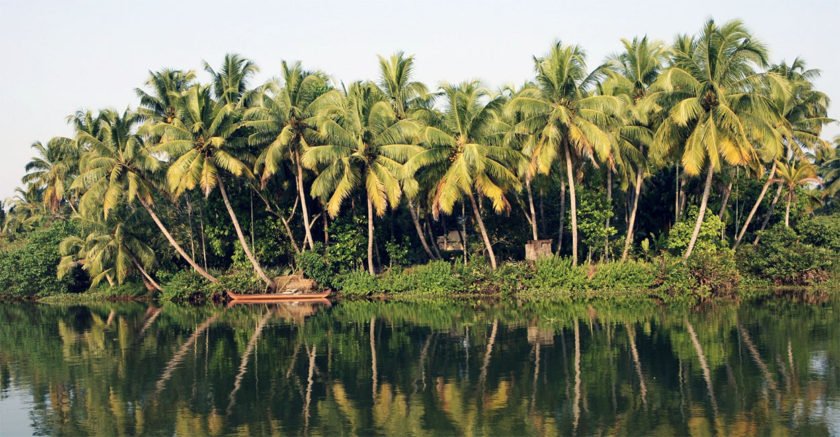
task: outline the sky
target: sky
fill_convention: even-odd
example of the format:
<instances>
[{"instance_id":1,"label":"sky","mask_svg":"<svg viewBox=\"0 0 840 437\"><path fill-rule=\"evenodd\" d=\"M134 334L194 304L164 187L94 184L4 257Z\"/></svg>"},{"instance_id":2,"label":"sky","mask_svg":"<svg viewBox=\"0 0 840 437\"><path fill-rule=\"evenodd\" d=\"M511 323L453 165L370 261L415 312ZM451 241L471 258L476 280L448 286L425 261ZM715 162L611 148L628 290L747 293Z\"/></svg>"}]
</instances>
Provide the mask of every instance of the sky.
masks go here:
<instances>
[{"instance_id":1,"label":"sky","mask_svg":"<svg viewBox=\"0 0 840 437\"><path fill-rule=\"evenodd\" d=\"M317 1L224 1L148 0L131 2L74 0L48 1L0 0L0 108L0 199L10 198L24 173L24 166L32 155L31 143L71 133L65 117L81 109L137 107L134 89L143 85L150 71L166 67L201 70L203 60L218 66L226 53L238 53L256 62L261 69L256 79L259 83L278 74L281 60L301 60L308 69L323 69L338 82L377 78L377 54L387 55L399 50L416 55L416 78L431 85L477 78L494 88L506 84L520 84L533 75L532 56L543 55L555 40L582 45L592 67L620 49L620 39L644 35L670 43L680 33L697 33L709 17L719 22L739 18L770 50L772 62L802 56L810 67L823 71L817 87L840 103L840 31L840 0L670 0L608 0L460 1L456 0L390 1L321 0ZM824 130L826 139L840 133L840 126L835 124ZM840 120L840 104L832 105L829 116Z\"/></svg>"}]
</instances>

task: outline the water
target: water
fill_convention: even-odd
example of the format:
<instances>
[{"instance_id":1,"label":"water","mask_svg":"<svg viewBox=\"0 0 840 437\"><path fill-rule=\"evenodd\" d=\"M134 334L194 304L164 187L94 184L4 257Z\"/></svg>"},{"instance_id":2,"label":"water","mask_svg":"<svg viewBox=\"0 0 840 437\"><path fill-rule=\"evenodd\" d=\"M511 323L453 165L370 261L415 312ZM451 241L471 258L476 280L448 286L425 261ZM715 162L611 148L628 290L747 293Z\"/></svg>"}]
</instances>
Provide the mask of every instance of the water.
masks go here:
<instances>
[{"instance_id":1,"label":"water","mask_svg":"<svg viewBox=\"0 0 840 437\"><path fill-rule=\"evenodd\" d=\"M840 435L840 301L805 302L787 297L760 302L722 305L703 309L669 309L648 305L609 306L467 301L410 303L346 302L332 305L291 305L236 307L228 309L110 304L86 306L0 305L0 435L372 435L810 435Z\"/></svg>"}]
</instances>

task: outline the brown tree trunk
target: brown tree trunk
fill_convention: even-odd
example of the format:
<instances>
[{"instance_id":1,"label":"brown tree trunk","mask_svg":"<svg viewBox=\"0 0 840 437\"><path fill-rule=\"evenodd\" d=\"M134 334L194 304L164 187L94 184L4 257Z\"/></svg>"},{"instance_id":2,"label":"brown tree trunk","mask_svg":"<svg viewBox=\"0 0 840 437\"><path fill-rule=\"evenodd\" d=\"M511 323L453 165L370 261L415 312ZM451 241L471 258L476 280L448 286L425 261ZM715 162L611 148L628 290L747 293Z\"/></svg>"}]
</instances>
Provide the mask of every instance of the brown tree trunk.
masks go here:
<instances>
[{"instance_id":1,"label":"brown tree trunk","mask_svg":"<svg viewBox=\"0 0 840 437\"><path fill-rule=\"evenodd\" d=\"M726 210L727 205L731 194L733 183L729 182L726 189L724 190L724 194L718 216L721 221L723 221ZM724 221L724 226L722 226L721 231L721 240L723 241L725 238L726 227ZM733 225L737 227L737 221ZM737 210L737 204L736 207Z\"/></svg>"},{"instance_id":2,"label":"brown tree trunk","mask_svg":"<svg viewBox=\"0 0 840 437\"><path fill-rule=\"evenodd\" d=\"M496 271L497 267L496 258L486 228L478 208L477 203L472 192L468 196L471 203L475 218L479 228L481 236L483 240L490 259L492 269Z\"/></svg>"},{"instance_id":3,"label":"brown tree trunk","mask_svg":"<svg viewBox=\"0 0 840 437\"><path fill-rule=\"evenodd\" d=\"M704 219L709 196L714 173L714 169L710 163L708 170L700 206L692 235L683 258L686 259L690 256L693 250L700 232Z\"/></svg>"},{"instance_id":4,"label":"brown tree trunk","mask_svg":"<svg viewBox=\"0 0 840 437\"><path fill-rule=\"evenodd\" d=\"M607 170L606 195L607 199L607 203L610 213L612 210L612 171L608 166ZM609 262L609 236L605 236L604 245L604 260ZM610 226L610 217L608 213L605 223L605 232Z\"/></svg>"},{"instance_id":5,"label":"brown tree trunk","mask_svg":"<svg viewBox=\"0 0 840 437\"><path fill-rule=\"evenodd\" d=\"M132 261L135 266L141 274L155 290L159 291L163 291L160 285L154 280L137 260L132 256Z\"/></svg>"},{"instance_id":6,"label":"brown tree trunk","mask_svg":"<svg viewBox=\"0 0 840 437\"><path fill-rule=\"evenodd\" d=\"M295 152L293 157L296 167L296 183L301 202L303 222L304 222L305 234L305 239L304 250L307 243L311 249L314 249L314 241L311 234L310 218L309 216L305 193L303 185L303 170L300 161L300 157L298 152Z\"/></svg>"},{"instance_id":7,"label":"brown tree trunk","mask_svg":"<svg viewBox=\"0 0 840 437\"><path fill-rule=\"evenodd\" d=\"M785 227L787 228L791 227L789 225L790 210L793 197L793 191L792 191L788 194L787 199L785 217Z\"/></svg>"},{"instance_id":8,"label":"brown tree trunk","mask_svg":"<svg viewBox=\"0 0 840 437\"><path fill-rule=\"evenodd\" d=\"M370 275L375 275L375 270L373 257L374 237L374 219L373 206L369 197L367 200L368 232L367 253L368 267Z\"/></svg>"},{"instance_id":9,"label":"brown tree trunk","mask_svg":"<svg viewBox=\"0 0 840 437\"><path fill-rule=\"evenodd\" d=\"M633 243L634 237L634 229L640 194L641 186L643 178L643 172L640 168L637 172L636 183L634 189L633 204L629 219L625 242L621 260L626 261Z\"/></svg>"},{"instance_id":10,"label":"brown tree trunk","mask_svg":"<svg viewBox=\"0 0 840 437\"><path fill-rule=\"evenodd\" d=\"M538 233L538 229L536 211L532 192L530 180L526 175L525 185L526 187L526 192L528 197L530 214L530 221L532 233L532 240L539 240Z\"/></svg>"},{"instance_id":11,"label":"brown tree trunk","mask_svg":"<svg viewBox=\"0 0 840 437\"><path fill-rule=\"evenodd\" d=\"M756 201L740 230L733 245L733 249L737 248L740 244L754 216L761 204L770 186L772 185L776 170L777 165L775 161L774 161L767 180L764 184Z\"/></svg>"},{"instance_id":12,"label":"brown tree trunk","mask_svg":"<svg viewBox=\"0 0 840 437\"><path fill-rule=\"evenodd\" d=\"M767 226L769 222L772 217L773 211L780 198L783 189L783 185L779 184L775 195L768 209L768 211L759 229L754 240L753 245L757 245L759 243L760 237L758 233L764 230Z\"/></svg>"},{"instance_id":13,"label":"brown tree trunk","mask_svg":"<svg viewBox=\"0 0 840 437\"><path fill-rule=\"evenodd\" d=\"M188 262L193 269L203 277L209 281L215 283L219 281L194 261L174 239L168 230L163 224L150 206L144 200L140 199L141 205L145 208L147 212L158 227L170 244L183 259Z\"/></svg>"},{"instance_id":14,"label":"brown tree trunk","mask_svg":"<svg viewBox=\"0 0 840 437\"><path fill-rule=\"evenodd\" d=\"M678 162L675 167L675 204L674 202L675 210L675 219L674 223L679 222L680 218L680 185L679 170L680 166Z\"/></svg>"},{"instance_id":15,"label":"brown tree trunk","mask_svg":"<svg viewBox=\"0 0 840 437\"><path fill-rule=\"evenodd\" d=\"M239 241L246 255L260 279L264 281L269 288L274 287L272 282L265 273L252 253L249 247L238 220L233 210L227 195L224 184L221 178L218 178L218 185L226 208L233 223Z\"/></svg>"},{"instance_id":16,"label":"brown tree trunk","mask_svg":"<svg viewBox=\"0 0 840 437\"><path fill-rule=\"evenodd\" d=\"M417 234L421 244L424 250L430 259L435 259L435 255L433 254L431 249L426 239L421 226L418 213L414 206L412 201L410 199L407 203L408 209Z\"/></svg>"},{"instance_id":17,"label":"brown tree trunk","mask_svg":"<svg viewBox=\"0 0 840 437\"><path fill-rule=\"evenodd\" d=\"M572 241L572 261L573 265L577 265L578 261L578 236L577 219L576 196L572 162L571 153L568 143L564 141L567 179L569 185L570 203L570 209Z\"/></svg>"},{"instance_id":18,"label":"brown tree trunk","mask_svg":"<svg viewBox=\"0 0 840 437\"><path fill-rule=\"evenodd\" d=\"M565 196L566 198L566 186L565 182L561 177L560 186L560 206L559 229L558 238L557 253L558 257L562 251L564 232L565 221L566 205Z\"/></svg>"}]
</instances>

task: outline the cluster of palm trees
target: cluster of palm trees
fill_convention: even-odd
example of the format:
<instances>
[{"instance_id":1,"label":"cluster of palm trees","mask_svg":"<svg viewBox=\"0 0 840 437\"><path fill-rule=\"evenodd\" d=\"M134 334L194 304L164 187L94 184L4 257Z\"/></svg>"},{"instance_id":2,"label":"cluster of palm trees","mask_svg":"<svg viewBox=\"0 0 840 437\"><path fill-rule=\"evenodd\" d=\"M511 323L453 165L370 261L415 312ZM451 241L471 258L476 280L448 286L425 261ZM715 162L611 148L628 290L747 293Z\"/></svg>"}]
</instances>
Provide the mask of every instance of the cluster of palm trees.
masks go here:
<instances>
[{"instance_id":1,"label":"cluster of palm trees","mask_svg":"<svg viewBox=\"0 0 840 437\"><path fill-rule=\"evenodd\" d=\"M535 78L521 86L492 91L475 81L441 85L434 91L413 79L414 58L400 53L380 59L380 80L337 85L324 73L283 62L279 79L250 88L257 66L243 57L228 54L219 70L205 64L211 83L201 84L193 71L167 70L152 72L145 88L136 90L140 100L137 111L80 112L70 117L76 136L33 145L37 155L27 166L24 187L11 202L3 233L11 234L33 228L43 216L71 217L81 223L82 234L62 243L62 271L81 264L95 280L121 281L134 272L153 285L154 252L136 230L151 220L180 258L210 282L217 280L197 258L195 248L185 248L171 232L160 212L189 202L195 192L206 198L220 196L238 241L257 276L270 286L272 282L253 251L254 235L246 236L229 189L262 201L265 210L282 221L286 240L298 252L316 249L313 228L319 217L324 226L358 200L366 203L368 271L375 273L375 221L392 210L407 208L420 246L430 259L441 256L427 221L469 210L491 266L497 266L494 244L484 218L489 210L501 215L519 204L535 241L547 232L535 205L534 185L560 187L559 247L563 245L567 199L572 263L579 263L578 190L593 175L603 175L610 204L615 183L629 194L622 260L632 253L639 203L646 180L659 172L676 172L678 181L703 176L699 211L685 258L694 250L716 177L730 179L735 171L765 181L750 213L735 234L734 245L740 244L767 193L776 189L771 208L783 197L788 211L800 186L822 186L823 201L831 201L840 188L838 158L834 147L818 137L827 119L828 98L811 83L818 73L799 60L770 66L766 48L737 20L721 25L709 20L697 35L680 35L671 46L644 37L622 41L622 51L590 71L582 47L556 42L545 55L534 58ZM686 196L681 183L674 188L676 219L680 219ZM730 195L725 190L721 214ZM300 210L299 226L291 219Z\"/></svg>"}]
</instances>

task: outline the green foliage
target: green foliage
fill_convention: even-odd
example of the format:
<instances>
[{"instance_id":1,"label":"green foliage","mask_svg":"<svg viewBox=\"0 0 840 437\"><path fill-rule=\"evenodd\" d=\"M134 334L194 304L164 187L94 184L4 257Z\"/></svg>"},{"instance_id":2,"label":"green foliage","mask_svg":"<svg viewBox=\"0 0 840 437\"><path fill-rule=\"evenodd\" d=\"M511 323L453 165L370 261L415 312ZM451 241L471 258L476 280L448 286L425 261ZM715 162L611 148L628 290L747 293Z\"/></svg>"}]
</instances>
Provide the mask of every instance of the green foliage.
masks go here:
<instances>
[{"instance_id":1,"label":"green foliage","mask_svg":"<svg viewBox=\"0 0 840 437\"><path fill-rule=\"evenodd\" d=\"M711 252L727 247L726 242L721 240L720 236L721 230L724 225L718 216L707 210L696 243L694 250L700 252L704 251ZM675 224L668 235L667 243L667 247L671 253L675 255L683 253L688 246L698 214L698 208L692 206L688 212L687 218Z\"/></svg>"},{"instance_id":2,"label":"green foliage","mask_svg":"<svg viewBox=\"0 0 840 437\"><path fill-rule=\"evenodd\" d=\"M343 271L348 271L362 268L365 264L367 254L366 250L367 244L366 235L366 221L363 217L343 216L332 222L330 226L330 240L327 254L330 263L336 265L338 270Z\"/></svg>"},{"instance_id":3,"label":"green foliage","mask_svg":"<svg viewBox=\"0 0 840 437\"><path fill-rule=\"evenodd\" d=\"M232 269L217 277L218 283L209 285L210 294L207 296L216 295L222 295L227 291L232 291L238 293L247 293L264 292L266 289L266 284L254 275L250 263L241 269Z\"/></svg>"},{"instance_id":4,"label":"green foliage","mask_svg":"<svg viewBox=\"0 0 840 437\"><path fill-rule=\"evenodd\" d=\"M336 281L341 295L347 295L366 296L381 291L377 277L374 276L363 270L354 270L340 275Z\"/></svg>"},{"instance_id":5,"label":"green foliage","mask_svg":"<svg viewBox=\"0 0 840 437\"><path fill-rule=\"evenodd\" d=\"M408 238L404 237L400 242L388 240L385 244L385 248L391 267L398 266L404 267L409 265L410 261L410 249L411 245Z\"/></svg>"},{"instance_id":6,"label":"green foliage","mask_svg":"<svg viewBox=\"0 0 840 437\"><path fill-rule=\"evenodd\" d=\"M163 291L160 298L167 301L180 302L200 302L205 300L211 296L212 289L211 284L198 274L190 270L185 270L175 273L161 284ZM162 282L165 279L161 278Z\"/></svg>"},{"instance_id":7,"label":"green foliage","mask_svg":"<svg viewBox=\"0 0 840 437\"><path fill-rule=\"evenodd\" d=\"M803 242L811 245L828 249L836 254L840 252L840 213L836 213L829 215L820 215L811 217L800 221L796 228Z\"/></svg>"},{"instance_id":8,"label":"green foliage","mask_svg":"<svg viewBox=\"0 0 840 437\"><path fill-rule=\"evenodd\" d=\"M296 256L295 261L297 269L303 273L305 277L315 280L320 286L332 288L338 285L335 279L335 273L328 259L323 256L323 247L317 242L314 250L309 250Z\"/></svg>"},{"instance_id":9,"label":"green foliage","mask_svg":"<svg viewBox=\"0 0 840 437\"><path fill-rule=\"evenodd\" d=\"M656 269L654 265L648 262L629 261L625 262L614 262L598 264L596 268L595 273L587 285L590 289L597 290L631 290L635 291L648 289L652 287L656 278Z\"/></svg>"},{"instance_id":10,"label":"green foliage","mask_svg":"<svg viewBox=\"0 0 840 437\"><path fill-rule=\"evenodd\" d=\"M731 296L740 280L740 275L736 267L734 253L731 249L721 249L716 251L704 250L696 252L687 260L667 255L662 258L660 262L656 281L657 289L665 295L674 298L689 298L706 299L714 296L718 297Z\"/></svg>"},{"instance_id":11,"label":"green foliage","mask_svg":"<svg viewBox=\"0 0 840 437\"><path fill-rule=\"evenodd\" d=\"M70 222L57 222L48 227L31 232L22 240L4 249L0 255L0 297L27 298L69 292L78 292L87 288L87 276L77 266L61 279L57 279L57 266L60 260L59 245L63 239L75 234L75 228Z\"/></svg>"},{"instance_id":12,"label":"green foliage","mask_svg":"<svg viewBox=\"0 0 840 437\"><path fill-rule=\"evenodd\" d=\"M816 283L827 279L833 263L836 259L836 251L816 247L804 242L805 238L800 236L791 228L787 228L780 223L762 232L759 246L746 245L739 248L738 257L738 264L743 271L759 278L768 280L781 285L804 285ZM803 225L808 232L814 232L822 228L831 226L824 223L818 224ZM831 244L832 236L818 236L810 233L811 241L822 241Z\"/></svg>"},{"instance_id":13,"label":"green foliage","mask_svg":"<svg viewBox=\"0 0 840 437\"><path fill-rule=\"evenodd\" d=\"M410 292L424 294L448 294L461 292L466 290L467 284L462 276L454 274L453 266L445 261L433 261L427 264L415 266L409 269L391 269L380 275L373 276L363 270L358 270L341 274L338 280L340 293L351 295L368 295L376 293L397 293Z\"/></svg>"},{"instance_id":14,"label":"green foliage","mask_svg":"<svg viewBox=\"0 0 840 437\"><path fill-rule=\"evenodd\" d=\"M529 289L553 291L564 291L581 290L586 287L587 276L584 266L573 266L570 258L552 257L536 260L534 272L526 285Z\"/></svg>"},{"instance_id":15,"label":"green foliage","mask_svg":"<svg viewBox=\"0 0 840 437\"><path fill-rule=\"evenodd\" d=\"M605 227L606 220L613 217L613 212L611 207L607 201L605 195L601 190L586 189L580 188L579 193L577 214L578 224L578 229L580 230L584 244L594 253L603 250L603 243L605 239L613 236L618 232L613 226Z\"/></svg>"}]
</instances>

